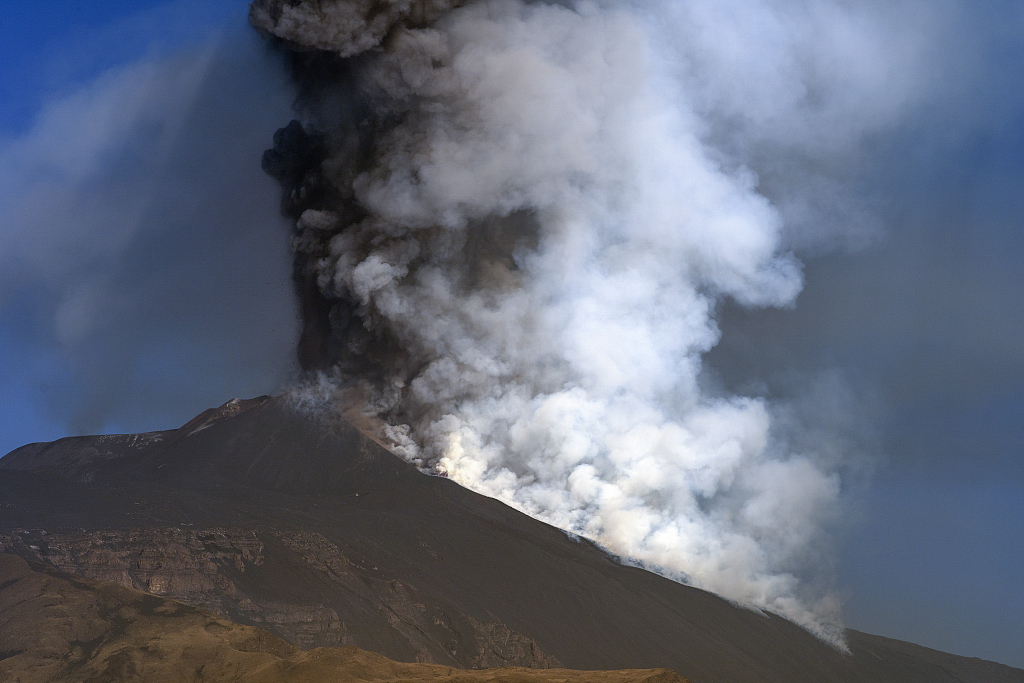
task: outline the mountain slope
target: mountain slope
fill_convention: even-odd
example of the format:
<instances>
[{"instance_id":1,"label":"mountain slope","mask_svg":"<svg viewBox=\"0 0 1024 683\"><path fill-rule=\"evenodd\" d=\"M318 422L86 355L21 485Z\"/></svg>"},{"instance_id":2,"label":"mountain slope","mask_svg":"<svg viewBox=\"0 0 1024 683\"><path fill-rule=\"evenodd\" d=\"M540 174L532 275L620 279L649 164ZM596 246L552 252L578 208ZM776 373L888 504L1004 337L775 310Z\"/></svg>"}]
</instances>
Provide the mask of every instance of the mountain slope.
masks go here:
<instances>
[{"instance_id":1,"label":"mountain slope","mask_svg":"<svg viewBox=\"0 0 1024 683\"><path fill-rule=\"evenodd\" d=\"M0 680L30 683L86 682L91 683L175 683L181 681L246 681L250 683L308 683L341 681L463 683L498 681L513 683L688 683L671 670L592 672L557 670L506 669L469 672L439 665L404 664L352 647L304 652L259 628L234 624L197 609L176 602L102 582L73 577L39 564L31 566L21 558L0 554Z\"/></svg>"},{"instance_id":2,"label":"mountain slope","mask_svg":"<svg viewBox=\"0 0 1024 683\"><path fill-rule=\"evenodd\" d=\"M616 562L598 548L441 478L422 474L341 419L309 418L282 400L263 397L210 410L180 429L146 435L74 438L23 447L0 459L0 549L80 574L173 597L241 623L261 626L301 647L353 645L399 660L471 667L514 666L613 669L668 668L699 682L894 681L1024 683L1024 671L933 651L850 631L850 654L840 653L783 618L739 608L716 596Z\"/></svg>"}]
</instances>

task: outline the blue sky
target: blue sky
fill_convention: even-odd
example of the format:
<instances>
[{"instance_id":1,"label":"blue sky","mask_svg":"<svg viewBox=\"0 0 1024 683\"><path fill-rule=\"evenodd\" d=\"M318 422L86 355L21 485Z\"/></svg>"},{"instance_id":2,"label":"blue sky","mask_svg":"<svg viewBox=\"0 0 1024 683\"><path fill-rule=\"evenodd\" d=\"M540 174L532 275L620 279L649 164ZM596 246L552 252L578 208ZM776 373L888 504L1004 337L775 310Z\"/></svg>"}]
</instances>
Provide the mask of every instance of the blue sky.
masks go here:
<instances>
[{"instance_id":1,"label":"blue sky","mask_svg":"<svg viewBox=\"0 0 1024 683\"><path fill-rule=\"evenodd\" d=\"M286 230L277 216L277 187L259 171L259 157L277 127L288 122L291 94L284 75L246 26L246 2L231 0L199 2L9 0L0 29L0 206L15 207L0 218L0 451L73 433L139 431L172 427L229 398L275 392L294 374L291 351L296 329L289 280ZM708 368L730 390L785 398L801 377L836 375L850 394L844 408L856 416L852 438L868 456L862 478L848 482L851 505L839 542L838 568L849 626L1024 668L1024 252L1024 16L1012 2L979 3L952 48L963 51L962 72L938 74L950 89L900 126L871 140L851 181L874 208L886 237L854 253L805 254L806 286L793 310L746 311L726 304L721 311L722 343L707 357Z\"/></svg>"},{"instance_id":2,"label":"blue sky","mask_svg":"<svg viewBox=\"0 0 1024 683\"><path fill-rule=\"evenodd\" d=\"M71 432L155 430L188 418L198 405L218 404L237 394L259 394L277 390L289 373L294 321L288 271L287 232L277 214L278 188L259 170L259 158L276 128L289 119L292 94L247 22L245 2L108 2L100 3L15 3L2 27L0 135L6 207L0 349L6 361L0 368L1 451L23 442L51 439Z\"/></svg>"}]
</instances>

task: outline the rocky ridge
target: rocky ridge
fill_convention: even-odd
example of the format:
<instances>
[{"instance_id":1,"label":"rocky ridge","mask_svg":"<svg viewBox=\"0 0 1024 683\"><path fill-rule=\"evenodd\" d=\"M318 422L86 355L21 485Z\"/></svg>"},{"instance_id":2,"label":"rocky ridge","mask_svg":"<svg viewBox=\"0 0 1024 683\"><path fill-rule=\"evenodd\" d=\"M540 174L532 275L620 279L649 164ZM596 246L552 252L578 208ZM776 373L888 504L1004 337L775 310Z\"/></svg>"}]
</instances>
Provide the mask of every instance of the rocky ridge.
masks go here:
<instances>
[{"instance_id":1,"label":"rocky ridge","mask_svg":"<svg viewBox=\"0 0 1024 683\"><path fill-rule=\"evenodd\" d=\"M287 563L307 570L294 573L293 581L324 585L324 593L350 596L354 600L373 607L379 617L402 636L415 649L415 662L433 662L438 659L431 651L431 638L446 643L453 660L477 668L502 666L555 667L562 665L556 658L543 653L534 641L498 623L478 621L465 615L453 616L428 607L412 585L399 579L387 579L374 575L378 568L356 564L324 536L314 532L223 528L194 529L157 528L124 530L47 532L43 530L14 529L0 534L0 551L38 560L68 573L179 600L227 619L265 628L291 643L305 649L354 645L350 624L344 620L345 608L313 600L282 600L252 587L268 580L262 571L265 562Z\"/></svg>"},{"instance_id":2,"label":"rocky ridge","mask_svg":"<svg viewBox=\"0 0 1024 683\"><path fill-rule=\"evenodd\" d=\"M315 683L319 681L473 683L479 681L584 683L687 683L675 673L667 670L600 672L518 669L485 670L472 672L447 666L399 663L354 647L326 648L303 651L261 629L235 624L193 607L112 584L80 578L9 555L0 555L0 680L16 683L156 683L188 681L246 681L250 683Z\"/></svg>"}]
</instances>

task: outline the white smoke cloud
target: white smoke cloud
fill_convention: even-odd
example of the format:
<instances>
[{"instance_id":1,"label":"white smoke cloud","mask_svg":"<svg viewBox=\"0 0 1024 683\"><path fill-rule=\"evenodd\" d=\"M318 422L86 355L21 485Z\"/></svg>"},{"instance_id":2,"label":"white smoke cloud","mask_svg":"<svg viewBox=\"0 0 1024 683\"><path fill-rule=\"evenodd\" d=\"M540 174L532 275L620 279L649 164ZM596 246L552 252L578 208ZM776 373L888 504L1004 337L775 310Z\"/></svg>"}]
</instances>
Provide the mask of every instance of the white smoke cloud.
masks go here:
<instances>
[{"instance_id":1,"label":"white smoke cloud","mask_svg":"<svg viewBox=\"0 0 1024 683\"><path fill-rule=\"evenodd\" d=\"M653 20L659 55L669 63L685 105L693 108L705 139L728 165L746 164L757 169L760 192L768 195L784 218L783 238L787 246L809 253L838 248L860 248L882 238L882 230L871 209L850 191L865 140L892 130L941 89L950 89L946 31L959 17L956 3L937 4L911 0L900 3L768 0L690 0L644 4L643 9Z\"/></svg>"},{"instance_id":2,"label":"white smoke cloud","mask_svg":"<svg viewBox=\"0 0 1024 683\"><path fill-rule=\"evenodd\" d=\"M376 399L387 408L398 394L420 448L406 455L468 486L643 563L749 606L777 611L837 644L842 641L838 602L825 579L801 582L808 573L827 572L825 529L837 514L841 487L835 449L786 448L822 440L791 438L791 420L774 427L772 406L760 398L715 396L702 389L701 357L718 343L715 306L726 297L749 307L792 306L803 284L793 248L864 239L863 210L842 189L843 171L866 137L895 124L926 88L924 37L938 19L912 4L897 14L866 3L738 1L525 3L518 0L484 0L451 11L428 28L397 27L367 65L364 84L404 115L377 143L376 162L350 184L356 200L369 216L346 228L331 212L310 208L298 220L297 250L314 253L319 231L331 231L329 254L315 262L320 287L328 297L355 303L365 326L398 341L416 369ZM343 57L363 50L359 41L331 48Z\"/></svg>"}]
</instances>

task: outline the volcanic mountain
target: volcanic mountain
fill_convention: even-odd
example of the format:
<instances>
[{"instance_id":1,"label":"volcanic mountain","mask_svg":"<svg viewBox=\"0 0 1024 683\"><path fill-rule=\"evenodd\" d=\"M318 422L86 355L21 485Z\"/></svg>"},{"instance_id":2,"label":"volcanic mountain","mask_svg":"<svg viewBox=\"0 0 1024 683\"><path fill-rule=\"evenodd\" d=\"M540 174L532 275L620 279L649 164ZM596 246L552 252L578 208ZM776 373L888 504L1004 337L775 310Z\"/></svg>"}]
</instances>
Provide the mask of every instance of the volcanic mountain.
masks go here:
<instances>
[{"instance_id":1,"label":"volcanic mountain","mask_svg":"<svg viewBox=\"0 0 1024 683\"><path fill-rule=\"evenodd\" d=\"M716 596L622 563L585 539L576 538L443 478L420 472L344 418L301 410L287 398L261 397L207 411L179 429L138 435L79 437L25 446L0 459L0 552L18 555L36 566L172 598L245 626L257 626L299 648L354 646L395 660L471 668L506 666L587 669L672 669L696 682L893 682L1024 683L1024 671L848 630L849 652L842 652L781 617L738 607Z\"/></svg>"}]
</instances>

